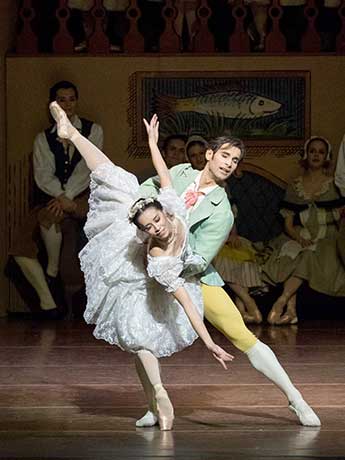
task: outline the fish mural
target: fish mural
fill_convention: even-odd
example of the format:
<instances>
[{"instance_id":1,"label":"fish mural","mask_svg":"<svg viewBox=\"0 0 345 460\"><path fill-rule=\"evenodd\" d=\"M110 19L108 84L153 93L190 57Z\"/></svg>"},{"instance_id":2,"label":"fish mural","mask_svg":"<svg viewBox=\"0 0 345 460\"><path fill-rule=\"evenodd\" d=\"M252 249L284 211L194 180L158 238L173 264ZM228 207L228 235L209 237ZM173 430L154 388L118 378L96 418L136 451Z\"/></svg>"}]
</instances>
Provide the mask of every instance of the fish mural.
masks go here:
<instances>
[{"instance_id":1,"label":"fish mural","mask_svg":"<svg viewBox=\"0 0 345 460\"><path fill-rule=\"evenodd\" d=\"M196 96L179 98L172 96L156 95L155 100L155 105L157 113L161 115L170 113L193 112L211 116L215 116L232 119L255 119L272 115L278 112L281 108L282 104L274 100L251 93L232 90L233 91L204 94Z\"/></svg>"}]
</instances>

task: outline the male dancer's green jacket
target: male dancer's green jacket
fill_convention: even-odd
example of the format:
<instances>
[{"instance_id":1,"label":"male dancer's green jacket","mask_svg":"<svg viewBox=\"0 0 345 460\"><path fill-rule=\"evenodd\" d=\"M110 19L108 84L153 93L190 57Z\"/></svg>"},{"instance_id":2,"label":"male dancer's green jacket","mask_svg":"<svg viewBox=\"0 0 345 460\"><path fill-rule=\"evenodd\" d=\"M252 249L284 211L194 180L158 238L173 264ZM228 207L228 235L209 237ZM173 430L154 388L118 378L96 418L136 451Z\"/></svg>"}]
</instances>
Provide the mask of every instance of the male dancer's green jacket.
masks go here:
<instances>
[{"instance_id":1,"label":"male dancer's green jacket","mask_svg":"<svg viewBox=\"0 0 345 460\"><path fill-rule=\"evenodd\" d=\"M224 283L210 263L216 255L226 240L233 224L233 216L228 198L224 188L217 186L203 198L202 202L191 213L189 217L189 242L194 253L202 257L203 263L199 266L184 270L183 277L200 273L200 278L204 304L204 313L207 320L226 336L239 349L246 352L256 343L257 339L247 328L244 323L241 315L230 298L221 287ZM190 164L181 164L170 169L173 186L178 195L182 194L198 175L199 171L193 169ZM139 193L141 197L155 196L158 192L160 184L157 176L146 181L141 185Z\"/></svg>"},{"instance_id":2,"label":"male dancer's green jacket","mask_svg":"<svg viewBox=\"0 0 345 460\"><path fill-rule=\"evenodd\" d=\"M193 267L193 272L187 269L183 274L187 277L197 273L201 274L201 282L210 286L222 286L224 283L219 275L210 263L216 255L225 242L232 227L234 219L228 198L224 188L218 186L203 198L203 199L196 209L191 212L188 223L190 227L189 236L189 243L194 253L200 255L204 262L198 267ZM173 187L176 191L180 196L194 180L200 172L193 169L189 163L176 166L170 169ZM158 175L145 181L140 187L140 197L156 196L160 187Z\"/></svg>"}]
</instances>

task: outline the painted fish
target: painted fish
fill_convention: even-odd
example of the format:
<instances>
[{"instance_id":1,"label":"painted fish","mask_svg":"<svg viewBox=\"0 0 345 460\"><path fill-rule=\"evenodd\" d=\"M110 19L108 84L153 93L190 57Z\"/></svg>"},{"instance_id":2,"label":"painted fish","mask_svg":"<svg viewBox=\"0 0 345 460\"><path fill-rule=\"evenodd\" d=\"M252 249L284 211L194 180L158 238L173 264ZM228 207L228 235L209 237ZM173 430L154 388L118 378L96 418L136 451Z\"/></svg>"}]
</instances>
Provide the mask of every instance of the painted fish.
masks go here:
<instances>
[{"instance_id":1,"label":"painted fish","mask_svg":"<svg viewBox=\"0 0 345 460\"><path fill-rule=\"evenodd\" d=\"M156 95L156 111L160 114L172 112L196 112L202 114L227 118L250 119L269 116L279 111L282 104L273 100L257 95L233 90L228 92L221 92L205 94L198 96L179 98L171 96Z\"/></svg>"}]
</instances>

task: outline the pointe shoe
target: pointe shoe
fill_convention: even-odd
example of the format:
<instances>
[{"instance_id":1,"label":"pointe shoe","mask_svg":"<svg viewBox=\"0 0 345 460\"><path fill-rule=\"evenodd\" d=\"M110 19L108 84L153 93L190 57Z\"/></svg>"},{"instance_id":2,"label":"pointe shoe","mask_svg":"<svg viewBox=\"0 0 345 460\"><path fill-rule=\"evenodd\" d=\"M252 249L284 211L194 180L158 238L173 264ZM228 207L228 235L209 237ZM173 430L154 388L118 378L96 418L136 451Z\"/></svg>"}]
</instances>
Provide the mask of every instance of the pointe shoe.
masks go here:
<instances>
[{"instance_id":1,"label":"pointe shoe","mask_svg":"<svg viewBox=\"0 0 345 460\"><path fill-rule=\"evenodd\" d=\"M277 324L282 314L284 307L286 304L288 299L285 295L281 295L273 305L271 310L268 315L267 320L269 324L273 325Z\"/></svg>"},{"instance_id":2,"label":"pointe shoe","mask_svg":"<svg viewBox=\"0 0 345 460\"><path fill-rule=\"evenodd\" d=\"M253 298L249 295L244 299L246 300L241 301L243 305L244 311L242 315L246 323L250 323L259 324L262 322L262 316Z\"/></svg>"},{"instance_id":3,"label":"pointe shoe","mask_svg":"<svg viewBox=\"0 0 345 460\"><path fill-rule=\"evenodd\" d=\"M154 387L157 409L157 414L159 426L161 431L172 430L174 418L174 412L173 407L166 391L161 384L155 384Z\"/></svg>"},{"instance_id":4,"label":"pointe shoe","mask_svg":"<svg viewBox=\"0 0 345 460\"><path fill-rule=\"evenodd\" d=\"M287 305L287 309L285 313L280 318L276 323L278 325L293 325L298 323L298 320L296 310L296 296L294 295L288 300Z\"/></svg>"},{"instance_id":5,"label":"pointe shoe","mask_svg":"<svg viewBox=\"0 0 345 460\"><path fill-rule=\"evenodd\" d=\"M279 325L294 325L298 323L298 319L297 315L292 313L286 312L285 314L281 316L280 320L279 320L274 324Z\"/></svg>"},{"instance_id":6,"label":"pointe shoe","mask_svg":"<svg viewBox=\"0 0 345 460\"><path fill-rule=\"evenodd\" d=\"M261 324L262 322L262 317L261 313L256 306L255 309L249 309L247 306L248 316L251 316L249 317L253 318L253 322L257 324Z\"/></svg>"},{"instance_id":7,"label":"pointe shoe","mask_svg":"<svg viewBox=\"0 0 345 460\"><path fill-rule=\"evenodd\" d=\"M260 322L260 318L255 314L255 311L253 315L250 311L249 313L248 310L244 302L238 297L236 297L235 302L235 304L240 313L242 317L244 322L247 324L259 324L262 320L262 316Z\"/></svg>"},{"instance_id":8,"label":"pointe shoe","mask_svg":"<svg viewBox=\"0 0 345 460\"><path fill-rule=\"evenodd\" d=\"M321 422L319 418L315 413L311 407L307 404L305 400L301 399L295 402L290 402L289 407L288 405L289 410L296 414L302 426L318 427L321 426Z\"/></svg>"},{"instance_id":9,"label":"pointe shoe","mask_svg":"<svg viewBox=\"0 0 345 460\"><path fill-rule=\"evenodd\" d=\"M246 324L255 324L257 323L254 317L251 315L247 313L244 313L242 314L243 320Z\"/></svg>"},{"instance_id":10,"label":"pointe shoe","mask_svg":"<svg viewBox=\"0 0 345 460\"><path fill-rule=\"evenodd\" d=\"M56 101L52 101L49 106L50 112L57 124L57 132L59 137L63 139L71 139L73 135L78 132L71 123L68 118L65 111L62 109Z\"/></svg>"},{"instance_id":11,"label":"pointe shoe","mask_svg":"<svg viewBox=\"0 0 345 460\"><path fill-rule=\"evenodd\" d=\"M136 427L141 427L139 428L147 427L151 427L155 426L158 422L158 418L157 415L149 410L148 410L145 415L136 421Z\"/></svg>"}]
</instances>

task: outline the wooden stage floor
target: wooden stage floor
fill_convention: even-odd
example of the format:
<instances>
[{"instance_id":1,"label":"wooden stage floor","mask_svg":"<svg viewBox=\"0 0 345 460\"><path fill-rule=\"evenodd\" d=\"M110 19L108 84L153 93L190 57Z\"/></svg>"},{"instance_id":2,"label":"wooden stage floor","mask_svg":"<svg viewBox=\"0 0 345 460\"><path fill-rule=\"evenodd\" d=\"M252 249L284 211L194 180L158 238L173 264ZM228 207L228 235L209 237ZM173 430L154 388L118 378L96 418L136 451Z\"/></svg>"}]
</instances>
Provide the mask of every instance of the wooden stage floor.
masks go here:
<instances>
[{"instance_id":1,"label":"wooden stage floor","mask_svg":"<svg viewBox=\"0 0 345 460\"><path fill-rule=\"evenodd\" d=\"M176 410L175 426L173 432L160 432L157 428L135 429L135 419L144 413L145 401L135 374L132 356L93 338L92 329L81 321L39 322L2 319L0 325L0 459L39 459L146 460L159 459L204 460L345 459L345 321L306 322L298 326L281 328L257 327L253 329L259 338L271 346L309 403L315 408L323 424L320 429L302 427L288 410L285 398L274 386L252 368L244 355L235 349L221 336L212 329L215 339L235 355L236 359L226 372L212 359L199 341L190 348L170 358L162 360L162 373Z\"/></svg>"}]
</instances>

